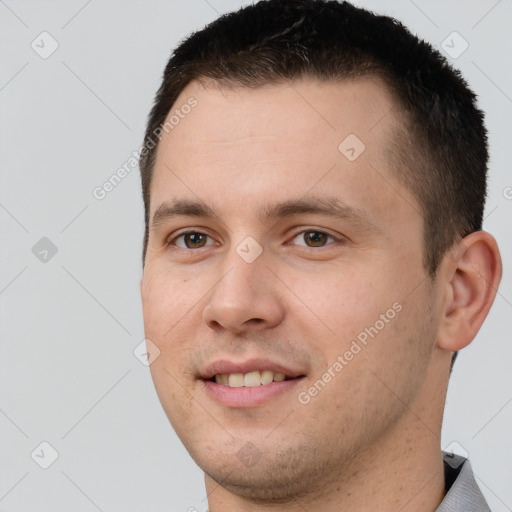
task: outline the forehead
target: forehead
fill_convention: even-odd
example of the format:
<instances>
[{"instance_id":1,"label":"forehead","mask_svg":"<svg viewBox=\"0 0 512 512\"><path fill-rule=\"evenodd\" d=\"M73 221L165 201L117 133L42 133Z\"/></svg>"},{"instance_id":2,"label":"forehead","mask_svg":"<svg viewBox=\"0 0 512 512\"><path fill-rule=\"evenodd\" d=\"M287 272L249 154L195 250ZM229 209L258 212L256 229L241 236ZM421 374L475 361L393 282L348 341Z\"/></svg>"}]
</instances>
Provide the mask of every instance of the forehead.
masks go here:
<instances>
[{"instance_id":1,"label":"forehead","mask_svg":"<svg viewBox=\"0 0 512 512\"><path fill-rule=\"evenodd\" d=\"M162 202L181 198L202 200L218 212L238 209L247 212L249 204L268 202L269 196L276 201L302 197L309 192L319 195L335 193L344 202L359 208L365 207L374 218L398 217L411 208L419 212L415 199L394 180L387 158L390 135L396 122L393 113L393 103L384 85L379 79L348 80L341 82L327 82L314 79L307 79L255 88L229 87L193 82L184 89L172 108L167 119L174 115L174 122L159 144L151 190L151 210L153 214ZM192 109L183 107L190 104L196 105Z\"/></svg>"},{"instance_id":2,"label":"forehead","mask_svg":"<svg viewBox=\"0 0 512 512\"><path fill-rule=\"evenodd\" d=\"M174 124L159 146L164 146L170 142L187 145L208 143L222 145L250 143L251 147L258 144L258 137L279 138L279 144L297 145L298 141L318 146L318 141L322 139L323 143L318 149L324 152L330 148L336 150L339 142L346 135L352 133L373 144L391 127L393 104L388 89L380 79L375 78L329 82L310 78L251 88L239 86L224 86L212 81L204 82L194 81L183 90L173 106L167 119L173 117ZM193 110L186 106L193 100L197 103ZM190 112L177 118L181 110ZM373 130L380 123L384 129Z\"/></svg>"}]
</instances>

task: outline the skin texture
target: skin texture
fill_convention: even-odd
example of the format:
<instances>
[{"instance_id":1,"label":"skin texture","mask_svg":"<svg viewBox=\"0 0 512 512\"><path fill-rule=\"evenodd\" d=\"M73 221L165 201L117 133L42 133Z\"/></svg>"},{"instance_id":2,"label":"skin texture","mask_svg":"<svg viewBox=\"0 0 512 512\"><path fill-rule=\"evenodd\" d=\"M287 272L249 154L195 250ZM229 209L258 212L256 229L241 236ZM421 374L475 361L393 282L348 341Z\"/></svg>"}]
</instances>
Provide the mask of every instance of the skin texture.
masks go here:
<instances>
[{"instance_id":1,"label":"skin texture","mask_svg":"<svg viewBox=\"0 0 512 512\"><path fill-rule=\"evenodd\" d=\"M394 105L380 81L367 79L333 84L308 79L251 90L193 82L184 90L173 108L181 106L193 95L198 106L160 141L151 190L150 220L161 203L183 198L208 204L216 214L214 218L178 216L151 227L141 289L146 337L160 349L160 356L149 366L159 399L174 429L197 464L204 470L210 511L317 510L328 511L399 510L434 511L445 494L440 447L440 433L451 355L473 340L491 305L502 272L496 241L486 232L473 233L460 242L444 259L435 282L428 278L422 263L422 220L417 200L395 179L386 159L386 143L396 120L390 112ZM240 362L263 356L306 375L294 388L255 407L227 407L208 396L199 377L207 364L219 359ZM365 213L373 228L351 219L305 213L283 218L260 219L259 211L270 202L332 196ZM360 332L374 325L395 303L401 308L306 405L297 400L347 351ZM351 133L365 143L365 150L352 162L337 147ZM250 235L264 251L250 264L235 249ZM204 247L187 249L182 233L191 230L208 235ZM312 230L334 236L313 247L308 235ZM248 464L240 455L245 450L257 455L257 462Z\"/></svg>"}]
</instances>

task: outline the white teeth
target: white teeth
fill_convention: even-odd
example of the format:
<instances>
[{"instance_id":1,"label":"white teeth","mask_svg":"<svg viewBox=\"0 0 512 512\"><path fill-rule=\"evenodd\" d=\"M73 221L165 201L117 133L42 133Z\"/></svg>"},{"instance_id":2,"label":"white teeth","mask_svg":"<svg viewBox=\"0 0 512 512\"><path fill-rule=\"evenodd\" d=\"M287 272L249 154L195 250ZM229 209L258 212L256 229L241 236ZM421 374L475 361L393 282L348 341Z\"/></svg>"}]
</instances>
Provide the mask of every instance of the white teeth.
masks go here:
<instances>
[{"instance_id":1,"label":"white teeth","mask_svg":"<svg viewBox=\"0 0 512 512\"><path fill-rule=\"evenodd\" d=\"M237 373L231 374L217 374L214 379L216 383L232 387L255 387L269 384L273 382L283 382L286 378L285 374L281 373L275 373L269 370L264 370L262 371L253 371L246 374Z\"/></svg>"},{"instance_id":2,"label":"white teeth","mask_svg":"<svg viewBox=\"0 0 512 512\"><path fill-rule=\"evenodd\" d=\"M259 386L261 385L261 381L260 372L258 371L254 371L244 375L243 383L244 387L254 387Z\"/></svg>"},{"instance_id":3,"label":"white teeth","mask_svg":"<svg viewBox=\"0 0 512 512\"><path fill-rule=\"evenodd\" d=\"M244 378L243 374L229 374L228 383L229 387L243 387L244 383Z\"/></svg>"},{"instance_id":4,"label":"white teeth","mask_svg":"<svg viewBox=\"0 0 512 512\"><path fill-rule=\"evenodd\" d=\"M261 374L261 384L265 385L270 383L273 382L274 377L274 373L273 372L268 370L264 370Z\"/></svg>"}]
</instances>

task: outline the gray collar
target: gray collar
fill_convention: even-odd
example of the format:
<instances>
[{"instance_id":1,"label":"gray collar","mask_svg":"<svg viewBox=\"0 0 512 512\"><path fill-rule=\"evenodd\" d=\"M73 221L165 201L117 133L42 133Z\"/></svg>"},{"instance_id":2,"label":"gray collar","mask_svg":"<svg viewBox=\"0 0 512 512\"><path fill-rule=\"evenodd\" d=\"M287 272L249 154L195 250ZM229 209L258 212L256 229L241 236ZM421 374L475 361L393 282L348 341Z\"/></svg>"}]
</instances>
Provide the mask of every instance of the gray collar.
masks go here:
<instances>
[{"instance_id":1,"label":"gray collar","mask_svg":"<svg viewBox=\"0 0 512 512\"><path fill-rule=\"evenodd\" d=\"M445 497L435 512L491 512L489 507L475 480L469 460L459 455L443 452L443 457L445 473L445 479L447 490Z\"/></svg>"}]
</instances>

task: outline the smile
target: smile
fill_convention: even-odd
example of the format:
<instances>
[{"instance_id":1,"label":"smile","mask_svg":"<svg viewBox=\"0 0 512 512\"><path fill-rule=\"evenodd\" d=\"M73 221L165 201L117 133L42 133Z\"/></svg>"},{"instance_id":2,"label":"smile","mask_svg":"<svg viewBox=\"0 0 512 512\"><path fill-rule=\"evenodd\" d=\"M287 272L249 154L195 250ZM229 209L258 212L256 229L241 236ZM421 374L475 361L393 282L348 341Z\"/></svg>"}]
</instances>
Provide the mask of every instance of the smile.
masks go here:
<instances>
[{"instance_id":1,"label":"smile","mask_svg":"<svg viewBox=\"0 0 512 512\"><path fill-rule=\"evenodd\" d=\"M281 382L287 379L287 377L284 373L274 372L271 370L260 370L258 371L253 371L244 374L240 373L222 374L216 374L211 380L217 383L234 388L245 387L255 387L267 385L273 382Z\"/></svg>"}]
</instances>

